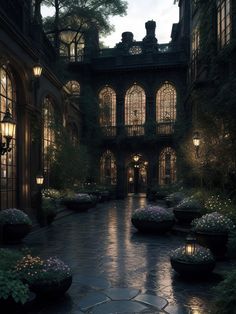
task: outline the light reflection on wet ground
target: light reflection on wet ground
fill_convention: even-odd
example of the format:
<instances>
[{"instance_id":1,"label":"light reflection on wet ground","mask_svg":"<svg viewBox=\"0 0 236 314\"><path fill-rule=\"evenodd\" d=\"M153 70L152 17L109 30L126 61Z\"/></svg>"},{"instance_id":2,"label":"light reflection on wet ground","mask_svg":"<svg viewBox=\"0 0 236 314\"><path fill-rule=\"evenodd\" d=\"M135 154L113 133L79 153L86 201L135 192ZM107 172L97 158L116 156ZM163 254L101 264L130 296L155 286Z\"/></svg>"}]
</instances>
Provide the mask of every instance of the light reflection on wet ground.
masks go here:
<instances>
[{"instance_id":1,"label":"light reflection on wet ground","mask_svg":"<svg viewBox=\"0 0 236 314\"><path fill-rule=\"evenodd\" d=\"M172 234L162 235L140 235L131 224L131 215L133 210L146 204L146 198L128 198L128 199L99 204L96 208L84 213L76 213L54 222L52 226L31 235L26 239L26 245L32 248L33 252L43 257L57 256L70 265L74 274L83 275L92 275L101 276L111 282L112 287L121 287L138 288L146 292L164 297L169 303L165 311L172 313L187 313L204 314L208 313L208 303L211 295L210 290L211 286L215 284L214 278L210 282L187 282L180 279L172 270L169 261L169 254L171 250L176 248L184 243L184 238Z\"/></svg>"}]
</instances>

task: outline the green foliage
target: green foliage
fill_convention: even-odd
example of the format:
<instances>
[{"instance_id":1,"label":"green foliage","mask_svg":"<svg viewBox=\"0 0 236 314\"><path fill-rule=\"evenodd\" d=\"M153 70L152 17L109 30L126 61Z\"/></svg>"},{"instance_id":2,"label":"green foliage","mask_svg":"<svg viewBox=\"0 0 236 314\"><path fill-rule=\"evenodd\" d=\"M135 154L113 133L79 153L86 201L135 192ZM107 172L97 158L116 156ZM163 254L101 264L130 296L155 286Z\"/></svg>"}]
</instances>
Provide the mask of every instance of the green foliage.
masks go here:
<instances>
[{"instance_id":1,"label":"green foliage","mask_svg":"<svg viewBox=\"0 0 236 314\"><path fill-rule=\"evenodd\" d=\"M12 270L15 266L18 261L23 257L23 253L19 251L7 249L1 248L0 251L0 270L5 271Z\"/></svg>"},{"instance_id":2,"label":"green foliage","mask_svg":"<svg viewBox=\"0 0 236 314\"><path fill-rule=\"evenodd\" d=\"M32 225L32 223L28 215L21 210L13 208L8 208L10 209L5 209L0 211L0 224L23 224Z\"/></svg>"},{"instance_id":3,"label":"green foliage","mask_svg":"<svg viewBox=\"0 0 236 314\"><path fill-rule=\"evenodd\" d=\"M9 298L13 298L13 299L16 303L20 303L25 304L29 297L29 290L28 285L24 284L21 280L17 278L16 274L10 271L4 271L0 270L0 299L4 299L5 300Z\"/></svg>"},{"instance_id":4,"label":"green foliage","mask_svg":"<svg viewBox=\"0 0 236 314\"><path fill-rule=\"evenodd\" d=\"M227 273L224 280L217 285L214 289L215 296L213 312L215 314L231 314L235 313L236 307L236 271L234 270Z\"/></svg>"},{"instance_id":5,"label":"green foliage","mask_svg":"<svg viewBox=\"0 0 236 314\"><path fill-rule=\"evenodd\" d=\"M185 248L185 246L178 248L175 250L171 252L171 259L178 261L189 263L197 264L201 264L205 263L214 262L214 258L210 250L206 248L200 246L196 246L193 254L187 254Z\"/></svg>"},{"instance_id":6,"label":"green foliage","mask_svg":"<svg viewBox=\"0 0 236 314\"><path fill-rule=\"evenodd\" d=\"M204 205L200 203L197 199L195 199L194 195L187 197L182 200L176 207L177 209L188 210L200 210L202 209Z\"/></svg>"},{"instance_id":7,"label":"green foliage","mask_svg":"<svg viewBox=\"0 0 236 314\"><path fill-rule=\"evenodd\" d=\"M175 192L170 194L166 197L166 201L169 205L170 206L174 206L179 204L185 197L184 193L182 192Z\"/></svg>"},{"instance_id":8,"label":"green foliage","mask_svg":"<svg viewBox=\"0 0 236 314\"><path fill-rule=\"evenodd\" d=\"M174 214L170 210L157 206L146 206L148 207L136 209L132 215L132 219L138 220L141 221L152 221L157 222L170 221L174 221Z\"/></svg>"}]
</instances>

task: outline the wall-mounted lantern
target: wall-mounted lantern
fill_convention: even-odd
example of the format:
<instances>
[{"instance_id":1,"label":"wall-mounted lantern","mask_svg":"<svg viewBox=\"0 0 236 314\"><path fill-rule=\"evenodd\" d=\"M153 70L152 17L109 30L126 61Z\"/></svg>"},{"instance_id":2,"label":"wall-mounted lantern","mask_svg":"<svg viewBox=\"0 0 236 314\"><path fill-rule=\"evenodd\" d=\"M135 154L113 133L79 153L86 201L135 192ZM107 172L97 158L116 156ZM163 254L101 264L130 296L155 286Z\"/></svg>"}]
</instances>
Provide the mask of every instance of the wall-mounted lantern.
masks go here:
<instances>
[{"instance_id":1,"label":"wall-mounted lantern","mask_svg":"<svg viewBox=\"0 0 236 314\"><path fill-rule=\"evenodd\" d=\"M15 128L16 124L13 119L10 111L8 107L6 110L6 112L1 122L1 136L0 149L1 155L5 155L4 154L11 151L10 145L11 141L14 136L15 132ZM3 138L5 138L5 142L3 142Z\"/></svg>"},{"instance_id":2,"label":"wall-mounted lantern","mask_svg":"<svg viewBox=\"0 0 236 314\"><path fill-rule=\"evenodd\" d=\"M199 133L200 132L195 132L193 136L193 144L195 148L195 152L196 158L199 158L199 148L201 143L201 139Z\"/></svg>"},{"instance_id":3,"label":"wall-mounted lantern","mask_svg":"<svg viewBox=\"0 0 236 314\"><path fill-rule=\"evenodd\" d=\"M38 186L42 186L44 182L44 178L42 174L38 174L36 177L36 183Z\"/></svg>"},{"instance_id":4,"label":"wall-mounted lantern","mask_svg":"<svg viewBox=\"0 0 236 314\"><path fill-rule=\"evenodd\" d=\"M42 69L43 69L41 65L39 64L41 63L38 63L34 65L33 68L33 74L35 78L39 78L40 77L42 73Z\"/></svg>"}]
</instances>

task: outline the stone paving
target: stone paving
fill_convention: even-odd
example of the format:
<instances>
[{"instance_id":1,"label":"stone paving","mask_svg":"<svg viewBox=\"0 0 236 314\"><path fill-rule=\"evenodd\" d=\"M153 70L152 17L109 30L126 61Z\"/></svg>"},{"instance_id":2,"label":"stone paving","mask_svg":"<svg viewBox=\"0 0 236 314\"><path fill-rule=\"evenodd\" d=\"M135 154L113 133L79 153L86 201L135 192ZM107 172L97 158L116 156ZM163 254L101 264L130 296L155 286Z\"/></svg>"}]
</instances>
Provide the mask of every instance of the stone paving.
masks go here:
<instances>
[{"instance_id":1,"label":"stone paving","mask_svg":"<svg viewBox=\"0 0 236 314\"><path fill-rule=\"evenodd\" d=\"M165 235L142 235L137 232L130 222L132 211L136 208L146 204L146 198L129 198L125 200L113 201L100 204L95 208L83 213L74 213L56 221L51 226L32 233L26 239L24 244L32 249L33 253L43 257L56 256L71 266L73 273L73 283L67 294L56 302L38 305L37 314L78 314L139 313L202 314L210 313L211 289L217 282L217 276L213 275L208 281L200 281L194 282L182 280L171 268L169 260L169 254L171 250L176 248L184 243L184 237L169 234Z\"/></svg>"}]
</instances>

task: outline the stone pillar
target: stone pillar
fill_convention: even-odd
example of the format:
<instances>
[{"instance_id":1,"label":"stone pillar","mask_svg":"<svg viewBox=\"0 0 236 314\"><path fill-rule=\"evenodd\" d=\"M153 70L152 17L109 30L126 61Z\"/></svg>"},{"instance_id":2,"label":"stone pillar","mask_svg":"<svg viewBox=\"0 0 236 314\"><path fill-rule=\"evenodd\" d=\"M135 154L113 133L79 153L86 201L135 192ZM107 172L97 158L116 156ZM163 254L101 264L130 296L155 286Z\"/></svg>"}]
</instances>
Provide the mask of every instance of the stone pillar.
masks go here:
<instances>
[{"instance_id":1,"label":"stone pillar","mask_svg":"<svg viewBox=\"0 0 236 314\"><path fill-rule=\"evenodd\" d=\"M124 198L126 193L126 180L125 161L124 154L121 152L119 152L117 156L117 191L116 189L117 198Z\"/></svg>"}]
</instances>

